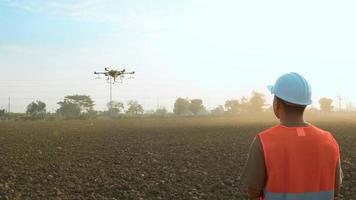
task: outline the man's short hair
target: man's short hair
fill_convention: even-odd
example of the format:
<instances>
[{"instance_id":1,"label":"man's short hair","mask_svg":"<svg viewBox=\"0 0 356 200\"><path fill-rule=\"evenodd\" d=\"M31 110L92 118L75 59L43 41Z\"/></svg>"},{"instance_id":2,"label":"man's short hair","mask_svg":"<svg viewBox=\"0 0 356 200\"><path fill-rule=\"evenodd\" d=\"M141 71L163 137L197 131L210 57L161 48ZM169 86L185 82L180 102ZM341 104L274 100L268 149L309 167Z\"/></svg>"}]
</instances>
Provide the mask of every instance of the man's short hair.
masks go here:
<instances>
[{"instance_id":1,"label":"man's short hair","mask_svg":"<svg viewBox=\"0 0 356 200\"><path fill-rule=\"evenodd\" d=\"M300 105L288 102L278 97L276 97L283 106L286 111L291 112L296 112L303 113L305 110L307 106L305 105Z\"/></svg>"}]
</instances>

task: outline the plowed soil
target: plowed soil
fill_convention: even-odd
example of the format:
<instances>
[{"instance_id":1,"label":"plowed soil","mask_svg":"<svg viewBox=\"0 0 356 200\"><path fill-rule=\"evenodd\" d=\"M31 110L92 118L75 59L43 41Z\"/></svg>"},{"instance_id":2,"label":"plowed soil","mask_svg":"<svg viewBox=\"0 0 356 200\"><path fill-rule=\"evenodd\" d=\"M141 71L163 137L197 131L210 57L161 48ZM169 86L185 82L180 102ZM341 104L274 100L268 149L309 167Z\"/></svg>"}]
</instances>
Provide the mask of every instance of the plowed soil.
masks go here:
<instances>
[{"instance_id":1,"label":"plowed soil","mask_svg":"<svg viewBox=\"0 0 356 200\"><path fill-rule=\"evenodd\" d=\"M247 156L249 146L255 134L277 123L270 121L249 122L236 119L218 118L173 118L169 119L129 119L105 120L49 121L10 122L4 121L0 122L0 199L159 199L247 199L244 186L240 179ZM348 200L356 199L356 122L344 120L318 121L312 122L333 133L341 148L342 165L345 176L340 198Z\"/></svg>"}]
</instances>

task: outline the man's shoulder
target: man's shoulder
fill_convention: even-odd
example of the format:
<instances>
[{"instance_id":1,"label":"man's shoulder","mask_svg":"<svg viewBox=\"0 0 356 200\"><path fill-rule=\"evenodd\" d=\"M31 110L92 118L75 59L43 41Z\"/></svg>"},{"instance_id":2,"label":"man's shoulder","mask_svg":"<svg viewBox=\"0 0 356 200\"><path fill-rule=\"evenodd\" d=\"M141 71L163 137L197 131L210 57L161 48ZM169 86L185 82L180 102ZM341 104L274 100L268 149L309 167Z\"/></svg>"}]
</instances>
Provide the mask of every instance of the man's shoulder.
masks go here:
<instances>
[{"instance_id":1,"label":"man's shoulder","mask_svg":"<svg viewBox=\"0 0 356 200\"><path fill-rule=\"evenodd\" d=\"M321 136L325 138L326 137L336 142L336 141L333 135L330 131L325 130L314 125L310 125L310 126L312 129L314 133L316 133Z\"/></svg>"},{"instance_id":2,"label":"man's shoulder","mask_svg":"<svg viewBox=\"0 0 356 200\"><path fill-rule=\"evenodd\" d=\"M338 145L338 143L335 138L333 134L329 131L323 129L313 125L312 126L315 132L317 132L321 138L325 139L326 138L337 146L337 148L339 148Z\"/></svg>"},{"instance_id":3,"label":"man's shoulder","mask_svg":"<svg viewBox=\"0 0 356 200\"><path fill-rule=\"evenodd\" d=\"M330 136L332 136L332 133L329 131L323 129L314 125L310 125L314 130L315 131L320 133L321 134L326 134Z\"/></svg>"},{"instance_id":4,"label":"man's shoulder","mask_svg":"<svg viewBox=\"0 0 356 200\"><path fill-rule=\"evenodd\" d=\"M263 131L257 134L258 137L268 134L277 130L278 129L280 125L276 125Z\"/></svg>"}]
</instances>

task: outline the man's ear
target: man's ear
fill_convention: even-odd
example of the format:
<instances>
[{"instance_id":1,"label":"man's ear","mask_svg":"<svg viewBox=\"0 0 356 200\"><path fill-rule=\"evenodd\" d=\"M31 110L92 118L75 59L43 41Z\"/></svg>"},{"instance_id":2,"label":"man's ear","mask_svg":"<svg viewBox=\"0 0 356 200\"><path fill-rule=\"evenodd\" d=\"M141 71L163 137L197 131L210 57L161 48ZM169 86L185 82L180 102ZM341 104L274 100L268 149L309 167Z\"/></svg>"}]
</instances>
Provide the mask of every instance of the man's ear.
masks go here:
<instances>
[{"instance_id":1,"label":"man's ear","mask_svg":"<svg viewBox=\"0 0 356 200\"><path fill-rule=\"evenodd\" d=\"M273 105L274 109L275 116L279 119L280 117L281 106L281 102L279 101L277 97L274 97Z\"/></svg>"},{"instance_id":2,"label":"man's ear","mask_svg":"<svg viewBox=\"0 0 356 200\"><path fill-rule=\"evenodd\" d=\"M275 98L276 103L276 107L279 112L281 108L281 103L279 99L277 98Z\"/></svg>"}]
</instances>

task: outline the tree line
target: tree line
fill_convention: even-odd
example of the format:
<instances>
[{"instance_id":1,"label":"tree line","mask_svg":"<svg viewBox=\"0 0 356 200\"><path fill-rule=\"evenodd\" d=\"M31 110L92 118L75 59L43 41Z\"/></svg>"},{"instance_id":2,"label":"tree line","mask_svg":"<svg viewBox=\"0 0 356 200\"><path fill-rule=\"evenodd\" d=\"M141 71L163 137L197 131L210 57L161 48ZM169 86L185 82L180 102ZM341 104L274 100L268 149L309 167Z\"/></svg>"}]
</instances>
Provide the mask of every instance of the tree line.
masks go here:
<instances>
[{"instance_id":1,"label":"tree line","mask_svg":"<svg viewBox=\"0 0 356 200\"><path fill-rule=\"evenodd\" d=\"M208 114L215 115L225 115L223 114L231 115L243 113L260 113L266 111L266 106L264 94L253 91L250 98L242 97L239 99L232 99L226 100L224 105L220 105L213 109L209 111L204 107L202 99L193 99L189 100L189 99L178 98L175 103L173 111L175 115L204 115Z\"/></svg>"},{"instance_id":2,"label":"tree line","mask_svg":"<svg viewBox=\"0 0 356 200\"><path fill-rule=\"evenodd\" d=\"M59 107L56 111L55 116L61 118L69 119L82 118L91 118L102 115L103 116L107 115L110 116L116 116L124 112L127 115L140 115L144 113L143 107L136 101L129 101L127 104L127 108L128 109L124 110L124 104L116 101L112 101L107 103L107 111L98 111L94 110L95 103L90 96L86 95L69 95L65 96L63 100L58 102ZM43 118L46 114L46 104L41 101L35 101L28 105L26 110L26 114L32 118Z\"/></svg>"},{"instance_id":3,"label":"tree line","mask_svg":"<svg viewBox=\"0 0 356 200\"><path fill-rule=\"evenodd\" d=\"M94 118L100 116L121 117L149 115L160 116L217 116L228 115L251 114L255 114L272 111L272 106L266 104L266 102L264 94L254 91L252 91L250 97L242 97L238 99L229 99L225 101L223 105L220 105L210 110L207 109L202 99L177 98L173 107L173 112L169 112L164 106L158 107L155 111L145 112L143 106L136 101L131 101L127 102L126 107L123 102L115 101L107 102L107 111L98 111L94 110L95 102L87 95L71 95L65 96L63 100L58 102L59 107L55 113L48 113L46 109L46 104L39 100L32 102L27 106L25 115L20 117L31 119L43 119L47 117L54 118L73 119L84 118ZM329 98L321 98L319 101L320 109L313 108L309 108L309 111L328 113L334 111L333 100ZM8 116L5 110L0 110L0 118L4 119Z\"/></svg>"}]
</instances>

